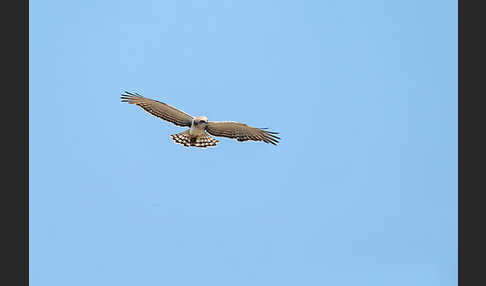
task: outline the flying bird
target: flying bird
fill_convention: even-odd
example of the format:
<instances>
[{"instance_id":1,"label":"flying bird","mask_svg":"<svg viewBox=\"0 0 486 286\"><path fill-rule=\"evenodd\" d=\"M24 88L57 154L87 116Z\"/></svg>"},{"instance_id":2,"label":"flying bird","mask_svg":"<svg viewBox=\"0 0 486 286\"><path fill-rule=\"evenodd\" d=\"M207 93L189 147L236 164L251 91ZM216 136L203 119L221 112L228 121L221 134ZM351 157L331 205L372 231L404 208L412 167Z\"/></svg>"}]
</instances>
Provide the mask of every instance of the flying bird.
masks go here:
<instances>
[{"instance_id":1,"label":"flying bird","mask_svg":"<svg viewBox=\"0 0 486 286\"><path fill-rule=\"evenodd\" d=\"M275 145L278 143L280 138L276 136L277 132L266 131L267 128L255 128L242 123L230 121L209 121L206 116L198 116L194 117L174 107L162 102L144 97L137 93L126 92L121 95L121 101L137 105L153 115L170 122L178 126L190 128L180 133L170 135L174 142L183 145L187 147L191 146L205 148L209 146L216 146L219 141L208 134L236 139L239 141L245 141L249 140L256 141L261 141Z\"/></svg>"}]
</instances>

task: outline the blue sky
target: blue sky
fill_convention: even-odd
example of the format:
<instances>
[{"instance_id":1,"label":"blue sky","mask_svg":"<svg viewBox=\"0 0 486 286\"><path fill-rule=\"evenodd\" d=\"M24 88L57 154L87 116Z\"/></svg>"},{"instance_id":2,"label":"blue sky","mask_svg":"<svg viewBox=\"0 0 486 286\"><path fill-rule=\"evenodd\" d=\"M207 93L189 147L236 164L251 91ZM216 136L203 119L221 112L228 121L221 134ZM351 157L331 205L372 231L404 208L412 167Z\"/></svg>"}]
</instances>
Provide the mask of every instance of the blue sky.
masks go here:
<instances>
[{"instance_id":1,"label":"blue sky","mask_svg":"<svg viewBox=\"0 0 486 286\"><path fill-rule=\"evenodd\" d=\"M84 285L457 285L457 2L451 1L57 1L30 1L30 280L32 286ZM234 120L280 132L282 139L278 147L258 142L240 142L222 138L214 149L188 149L173 143L169 135L184 130L159 119L137 107L120 102L119 95L126 89L171 104L193 115L206 115L211 120Z\"/></svg>"}]
</instances>

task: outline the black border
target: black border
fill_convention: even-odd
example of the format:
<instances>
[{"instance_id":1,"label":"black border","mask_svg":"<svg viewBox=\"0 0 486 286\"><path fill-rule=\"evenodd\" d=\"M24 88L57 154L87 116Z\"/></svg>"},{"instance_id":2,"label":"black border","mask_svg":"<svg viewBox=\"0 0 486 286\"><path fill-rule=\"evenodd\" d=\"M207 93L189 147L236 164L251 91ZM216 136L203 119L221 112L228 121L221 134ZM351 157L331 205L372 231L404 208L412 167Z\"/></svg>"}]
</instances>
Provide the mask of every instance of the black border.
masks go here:
<instances>
[{"instance_id":1,"label":"black border","mask_svg":"<svg viewBox=\"0 0 486 286\"><path fill-rule=\"evenodd\" d=\"M0 26L2 30L1 46L3 59L2 64L2 90L1 95L3 99L0 106L2 154L4 169L1 177L3 182L0 186L2 227L1 235L2 241L2 255L3 265L0 277L2 285L29 285L29 194L29 160L29 76L28 70L29 48L29 0L21 1L3 1L0 7L3 15L0 19Z\"/></svg>"},{"instance_id":2,"label":"black border","mask_svg":"<svg viewBox=\"0 0 486 286\"><path fill-rule=\"evenodd\" d=\"M485 146L484 135L484 123L481 117L485 112L485 105L473 100L483 98L486 94L481 83L485 81L484 74L483 56L485 49L484 44L480 43L484 40L484 9L471 4L481 2L465 1L458 0L458 7L458 188L458 279L459 285L486 285L484 270L483 245L486 240L484 233L484 221L481 216L484 208L484 201L479 197L486 189L484 182L481 177L484 170L482 157L478 151Z\"/></svg>"}]
</instances>

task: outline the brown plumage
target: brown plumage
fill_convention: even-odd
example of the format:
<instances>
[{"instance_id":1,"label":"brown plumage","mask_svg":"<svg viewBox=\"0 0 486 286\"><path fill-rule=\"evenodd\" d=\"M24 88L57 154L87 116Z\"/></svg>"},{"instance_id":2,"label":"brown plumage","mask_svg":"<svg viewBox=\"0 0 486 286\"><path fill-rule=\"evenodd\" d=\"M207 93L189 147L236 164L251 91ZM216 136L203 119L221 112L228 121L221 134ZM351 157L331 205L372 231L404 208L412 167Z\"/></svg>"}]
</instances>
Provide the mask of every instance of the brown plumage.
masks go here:
<instances>
[{"instance_id":1,"label":"brown plumage","mask_svg":"<svg viewBox=\"0 0 486 286\"><path fill-rule=\"evenodd\" d=\"M175 143L181 144L187 147L191 146L204 148L216 145L219 141L207 134L206 131L211 135L237 139L237 141L262 141L276 146L280 139L275 132L267 131L266 128L255 128L242 123L229 121L218 122L210 121L204 116L200 116L194 117L174 107L162 102L144 97L136 93L126 92L121 97L122 101L132 104L136 104L148 112L162 119L170 122L176 125L184 127L189 127L191 128L181 133L170 135Z\"/></svg>"},{"instance_id":2,"label":"brown plumage","mask_svg":"<svg viewBox=\"0 0 486 286\"><path fill-rule=\"evenodd\" d=\"M275 145L277 144L280 138L276 136L277 132L273 132L267 131L263 128L258 128L252 127L242 123L234 122L208 122L206 129L206 131L212 135L216 136L220 136L237 139L239 141L245 141L250 140L257 141L261 141Z\"/></svg>"},{"instance_id":3,"label":"brown plumage","mask_svg":"<svg viewBox=\"0 0 486 286\"><path fill-rule=\"evenodd\" d=\"M125 92L121 97L121 102L126 102L131 104L135 104L139 106L148 112L162 119L170 122L176 125L184 127L190 127L192 122L193 117L188 114L169 105L159 101L146 98L136 93Z\"/></svg>"}]
</instances>

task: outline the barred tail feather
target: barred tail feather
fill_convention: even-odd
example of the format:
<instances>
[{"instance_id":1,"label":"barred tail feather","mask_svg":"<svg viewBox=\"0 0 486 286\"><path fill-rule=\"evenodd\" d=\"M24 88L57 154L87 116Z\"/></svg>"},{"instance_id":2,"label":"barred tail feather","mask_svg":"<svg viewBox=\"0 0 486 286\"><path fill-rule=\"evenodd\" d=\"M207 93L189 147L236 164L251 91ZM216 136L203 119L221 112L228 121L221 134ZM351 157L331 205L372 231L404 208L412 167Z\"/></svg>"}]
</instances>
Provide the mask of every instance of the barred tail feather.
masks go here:
<instances>
[{"instance_id":1,"label":"barred tail feather","mask_svg":"<svg viewBox=\"0 0 486 286\"><path fill-rule=\"evenodd\" d=\"M219 141L206 134L198 135L197 137L193 137L189 134L189 130L179 133L171 135L170 135L174 142L185 146L188 147L192 146L195 147L205 148L209 146L216 146Z\"/></svg>"}]
</instances>

